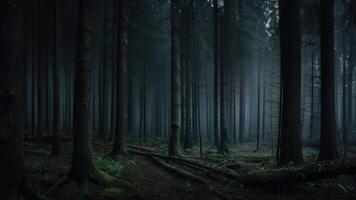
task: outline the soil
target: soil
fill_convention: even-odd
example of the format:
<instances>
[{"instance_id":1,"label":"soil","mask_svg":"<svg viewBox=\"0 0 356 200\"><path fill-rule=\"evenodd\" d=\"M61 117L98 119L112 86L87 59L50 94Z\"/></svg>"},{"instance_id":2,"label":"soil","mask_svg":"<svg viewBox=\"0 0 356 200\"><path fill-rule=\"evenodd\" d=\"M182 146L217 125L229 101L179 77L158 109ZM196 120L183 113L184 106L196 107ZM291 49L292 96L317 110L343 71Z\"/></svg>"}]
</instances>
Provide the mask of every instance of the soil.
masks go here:
<instances>
[{"instance_id":1,"label":"soil","mask_svg":"<svg viewBox=\"0 0 356 200\"><path fill-rule=\"evenodd\" d=\"M356 176L340 176L333 179L328 179L276 188L247 189L231 178L213 174L198 168L194 168L174 162L166 162L170 165L200 177L207 181L207 185L167 170L156 162L150 157L133 154L114 160L106 156L110 150L111 145L93 145L95 162L100 169L113 176L117 177L121 180L125 180L133 185L139 194L109 196L101 194L106 188L92 184L90 186L90 195L83 199L101 200L108 199L134 199L157 200L206 200L223 199L236 200L240 199L253 200L306 200L310 199L321 200L335 199L342 200L356 200ZM78 195L74 194L72 186L66 182L58 186L54 190L47 194L51 187L68 173L71 162L71 142L66 142L64 146L65 152L61 157L54 158L49 155L51 146L39 143L26 143L25 147L26 163L29 182L32 188L49 199L80 199ZM224 166L240 175L249 171L275 167L271 152L262 149L259 153L253 150L253 145L246 144L242 147L230 147L231 154L223 156L216 154L213 148L205 148L203 161L198 160L199 156L199 148L184 152L184 155L193 158L206 165L215 167ZM144 146L155 152L164 153L166 145L149 143ZM304 150L306 160L312 160L316 155L316 151L311 149Z\"/></svg>"}]
</instances>

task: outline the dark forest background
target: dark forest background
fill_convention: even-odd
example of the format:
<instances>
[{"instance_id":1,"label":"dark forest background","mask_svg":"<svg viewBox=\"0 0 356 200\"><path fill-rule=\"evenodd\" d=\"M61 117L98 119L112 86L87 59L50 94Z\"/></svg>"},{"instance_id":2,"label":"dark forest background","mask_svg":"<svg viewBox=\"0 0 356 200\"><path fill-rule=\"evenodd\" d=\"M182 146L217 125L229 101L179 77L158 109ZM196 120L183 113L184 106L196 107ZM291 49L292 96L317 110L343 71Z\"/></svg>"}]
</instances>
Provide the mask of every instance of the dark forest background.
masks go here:
<instances>
[{"instance_id":1,"label":"dark forest background","mask_svg":"<svg viewBox=\"0 0 356 200\"><path fill-rule=\"evenodd\" d=\"M213 187L205 198L234 199L245 191L241 188L277 186L311 183L310 189L318 197L326 190L335 198L351 199L355 196L356 110L355 68L356 62L356 0L350 0L0 0L0 189L5 199L19 199L19 194L28 199L57 198L67 183L76 185L62 194L61 198L91 197L95 199L107 198L152 199L138 185L134 175L146 169L157 170L146 176L163 173L154 167L151 159L165 170L199 183L199 187L192 186L192 191L204 190L202 186ZM335 187L347 192L341 194L323 186L324 182L314 182L347 174L348 183L335 180ZM194 198L202 195L201 191L194 194L180 194ZM298 193L306 199L312 198L303 192ZM234 184L226 186L226 179L231 179ZM268 200L276 197L262 193ZM123 188L128 193L118 192L116 188ZM218 175L214 178L205 176L210 173ZM247 199L258 198L248 193ZM152 186L153 182L146 182L146 187ZM98 189L92 189L91 184L95 184ZM320 184L319 190L313 187Z\"/></svg>"}]
</instances>

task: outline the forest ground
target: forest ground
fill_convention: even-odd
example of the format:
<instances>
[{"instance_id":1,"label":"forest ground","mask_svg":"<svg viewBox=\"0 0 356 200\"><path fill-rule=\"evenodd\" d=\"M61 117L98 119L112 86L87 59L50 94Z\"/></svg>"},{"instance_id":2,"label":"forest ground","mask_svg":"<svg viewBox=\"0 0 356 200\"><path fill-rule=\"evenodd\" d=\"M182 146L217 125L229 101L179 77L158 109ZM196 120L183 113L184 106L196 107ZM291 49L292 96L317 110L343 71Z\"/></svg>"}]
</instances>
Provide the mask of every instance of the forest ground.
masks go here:
<instances>
[{"instance_id":1,"label":"forest ground","mask_svg":"<svg viewBox=\"0 0 356 200\"><path fill-rule=\"evenodd\" d=\"M141 146L135 146L133 141L129 142L129 156L112 159L108 155L112 145L102 143L97 140L93 141L94 159L98 168L113 176L117 177L134 185L139 196L123 192L117 187L106 188L92 184L90 188L90 199L136 199L159 200L178 200L183 199L187 200L212 199L232 200L237 199L255 200L259 199L274 200L305 200L309 199L322 200L334 199L343 200L356 199L356 176L339 176L333 179L325 179L313 182L301 183L284 187L259 188L249 189L243 187L235 177L223 175L224 171L237 177L242 176L250 171L276 168L269 145L261 145L260 152L255 152L255 143L247 143L243 145L230 146L230 155L218 155L213 147L204 146L203 161L199 157L199 148L197 147L190 151L184 152L184 156L198 165L153 156L149 154L167 155L165 141L156 139L147 142ZM50 146L42 142L25 142L26 166L30 184L37 191L50 199L78 199L79 194L74 192L63 184L57 186L51 189L59 180L67 175L70 167L72 147L72 142L69 140L64 143L64 154L60 157L55 158L50 156ZM312 161L317 158L317 149L304 148L304 157L306 162ZM350 149L351 154L356 154L356 149Z\"/></svg>"}]
</instances>

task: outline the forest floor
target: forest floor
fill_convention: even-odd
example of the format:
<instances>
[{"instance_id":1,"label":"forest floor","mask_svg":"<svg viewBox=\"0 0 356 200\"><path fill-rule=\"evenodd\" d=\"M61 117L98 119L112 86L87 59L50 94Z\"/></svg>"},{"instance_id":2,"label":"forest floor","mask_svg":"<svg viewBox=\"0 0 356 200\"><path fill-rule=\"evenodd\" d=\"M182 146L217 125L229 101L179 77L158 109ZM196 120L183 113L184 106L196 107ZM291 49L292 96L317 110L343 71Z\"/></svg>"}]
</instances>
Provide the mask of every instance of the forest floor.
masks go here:
<instances>
[{"instance_id":1,"label":"forest floor","mask_svg":"<svg viewBox=\"0 0 356 200\"><path fill-rule=\"evenodd\" d=\"M244 188L236 177L240 177L250 171L276 168L270 147L262 145L260 152L255 152L255 145L251 143L237 146L230 146L230 155L218 155L213 147L204 147L203 160L200 159L199 148L184 152L184 158L189 161L170 159L165 157L167 148L163 141L157 139L146 143L142 146L137 146L129 142L129 156L113 159L108 156L112 145L93 141L94 159L97 167L109 174L133 184L140 196L123 195L114 188L105 188L93 185L90 189L90 199L134 199L157 200L204 200L216 199L229 200L241 199L252 200L305 200L309 199L322 200L334 199L341 200L349 200L356 199L356 176L339 176L333 179L325 179L317 181L288 185L284 187L256 188L252 189ZM72 142L64 142L64 155L56 158L50 156L50 146L42 143L27 142L25 146L26 164L30 184L37 191L50 199L78 199L78 195L71 194L72 191L64 186L60 185L47 193L54 184L67 175L70 167L72 147ZM315 160L317 156L317 151L310 148L304 148L304 158L306 162ZM356 150L350 149L355 155ZM162 157L152 156L153 155L163 155Z\"/></svg>"}]
</instances>

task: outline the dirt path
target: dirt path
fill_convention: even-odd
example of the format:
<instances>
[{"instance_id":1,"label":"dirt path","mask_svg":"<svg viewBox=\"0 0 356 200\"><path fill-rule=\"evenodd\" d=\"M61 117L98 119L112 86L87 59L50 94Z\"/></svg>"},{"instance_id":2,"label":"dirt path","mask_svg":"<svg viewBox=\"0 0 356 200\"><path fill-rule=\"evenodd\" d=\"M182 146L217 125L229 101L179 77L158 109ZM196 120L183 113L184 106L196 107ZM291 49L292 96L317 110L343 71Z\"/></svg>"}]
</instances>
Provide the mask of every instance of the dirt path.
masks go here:
<instances>
[{"instance_id":1,"label":"dirt path","mask_svg":"<svg viewBox=\"0 0 356 200\"><path fill-rule=\"evenodd\" d=\"M171 173L164 170L151 160L149 158L138 156L140 157L135 157L134 162L137 164L132 167L124 169L122 176L128 181L137 185L139 190L145 197L145 199L152 200L162 199L163 200L178 200L185 199L183 200L211 199L219 199L215 195L208 191L206 187L201 185L177 176Z\"/></svg>"}]
</instances>

